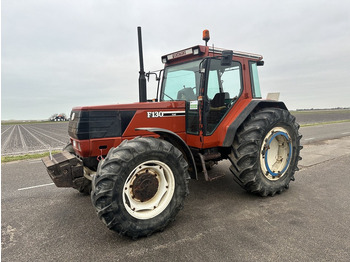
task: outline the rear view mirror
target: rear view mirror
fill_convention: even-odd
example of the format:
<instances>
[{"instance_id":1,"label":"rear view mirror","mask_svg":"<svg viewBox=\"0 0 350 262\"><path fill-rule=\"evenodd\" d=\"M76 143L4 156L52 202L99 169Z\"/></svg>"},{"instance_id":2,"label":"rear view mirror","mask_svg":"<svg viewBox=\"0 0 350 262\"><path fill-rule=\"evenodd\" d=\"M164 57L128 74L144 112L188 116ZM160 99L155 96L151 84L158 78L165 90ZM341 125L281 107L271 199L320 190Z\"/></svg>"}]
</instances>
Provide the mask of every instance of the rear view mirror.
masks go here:
<instances>
[{"instance_id":1,"label":"rear view mirror","mask_svg":"<svg viewBox=\"0 0 350 262\"><path fill-rule=\"evenodd\" d=\"M232 62L233 51L231 50L225 50L222 52L221 65L222 66L231 66Z\"/></svg>"}]
</instances>

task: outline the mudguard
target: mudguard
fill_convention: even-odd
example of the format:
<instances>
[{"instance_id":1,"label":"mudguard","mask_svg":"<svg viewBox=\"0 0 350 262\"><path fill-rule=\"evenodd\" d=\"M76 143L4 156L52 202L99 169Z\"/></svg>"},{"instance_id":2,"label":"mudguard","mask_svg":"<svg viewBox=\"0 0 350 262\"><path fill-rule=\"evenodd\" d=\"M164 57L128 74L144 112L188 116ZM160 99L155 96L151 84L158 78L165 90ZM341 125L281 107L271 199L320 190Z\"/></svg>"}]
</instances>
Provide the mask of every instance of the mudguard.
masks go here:
<instances>
[{"instance_id":1,"label":"mudguard","mask_svg":"<svg viewBox=\"0 0 350 262\"><path fill-rule=\"evenodd\" d=\"M269 107L280 108L288 110L284 103L279 101L269 100L252 100L248 105L236 119L232 122L227 130L227 132L222 146L225 147L230 147L232 144L237 130L240 126L250 114L253 110L258 109Z\"/></svg>"},{"instance_id":2,"label":"mudguard","mask_svg":"<svg viewBox=\"0 0 350 262\"><path fill-rule=\"evenodd\" d=\"M158 135L163 139L171 143L172 144L182 152L185 158L189 165L189 169L188 170L191 178L194 179L198 179L197 172L197 170L194 158L192 153L190 149L184 140L179 136L175 133L169 130L160 128L149 128L145 127L143 128L137 128L134 130L146 130L146 131L154 133Z\"/></svg>"}]
</instances>

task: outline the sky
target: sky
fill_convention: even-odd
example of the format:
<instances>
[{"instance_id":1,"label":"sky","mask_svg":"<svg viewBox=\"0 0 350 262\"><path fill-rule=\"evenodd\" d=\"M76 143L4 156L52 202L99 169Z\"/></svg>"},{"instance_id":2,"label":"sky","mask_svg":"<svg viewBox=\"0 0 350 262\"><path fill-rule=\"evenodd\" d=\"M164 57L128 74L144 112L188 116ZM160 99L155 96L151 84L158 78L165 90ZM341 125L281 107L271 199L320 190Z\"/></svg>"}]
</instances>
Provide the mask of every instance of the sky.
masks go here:
<instances>
[{"instance_id":1,"label":"sky","mask_svg":"<svg viewBox=\"0 0 350 262\"><path fill-rule=\"evenodd\" d=\"M1 0L1 120L21 120L46 119L56 113L64 113L68 115L73 107L80 106L138 102L138 75L139 67L137 37L137 26L142 26L143 47L145 71L154 71L162 68L161 56L179 50L199 44L205 44L202 40L202 30L209 29L211 38L208 44L223 48L262 54L266 65L259 67L260 84L263 96L271 92L280 92L280 100L284 101L289 109L350 107L350 0L318 1L238 0L202 1L180 0L173 1L155 0L141 1L99 0ZM156 97L155 82L149 82L148 99Z\"/></svg>"}]
</instances>

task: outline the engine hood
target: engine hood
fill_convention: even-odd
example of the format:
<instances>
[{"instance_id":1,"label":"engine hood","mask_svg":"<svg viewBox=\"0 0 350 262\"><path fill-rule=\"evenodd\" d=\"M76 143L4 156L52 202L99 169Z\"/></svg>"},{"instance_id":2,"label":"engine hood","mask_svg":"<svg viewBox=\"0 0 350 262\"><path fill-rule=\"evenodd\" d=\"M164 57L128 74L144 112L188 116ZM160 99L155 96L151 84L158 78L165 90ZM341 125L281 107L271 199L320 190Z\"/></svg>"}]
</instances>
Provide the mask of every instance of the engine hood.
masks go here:
<instances>
[{"instance_id":1,"label":"engine hood","mask_svg":"<svg viewBox=\"0 0 350 262\"><path fill-rule=\"evenodd\" d=\"M141 103L119 104L103 105L91 106L87 106L75 107L71 110L74 111L80 111L99 110L132 110L137 111L135 110L153 109L157 110L158 109L176 109L185 108L185 101L164 101L162 102L145 102Z\"/></svg>"},{"instance_id":2,"label":"engine hood","mask_svg":"<svg viewBox=\"0 0 350 262\"><path fill-rule=\"evenodd\" d=\"M164 111L181 110L185 110L185 101L168 101L164 102L148 102L142 103L120 104L93 106L74 107L71 112L68 132L71 137L80 140L114 137L121 137L124 132L135 115L141 112L151 112ZM140 124L144 123L143 119L136 123Z\"/></svg>"}]
</instances>

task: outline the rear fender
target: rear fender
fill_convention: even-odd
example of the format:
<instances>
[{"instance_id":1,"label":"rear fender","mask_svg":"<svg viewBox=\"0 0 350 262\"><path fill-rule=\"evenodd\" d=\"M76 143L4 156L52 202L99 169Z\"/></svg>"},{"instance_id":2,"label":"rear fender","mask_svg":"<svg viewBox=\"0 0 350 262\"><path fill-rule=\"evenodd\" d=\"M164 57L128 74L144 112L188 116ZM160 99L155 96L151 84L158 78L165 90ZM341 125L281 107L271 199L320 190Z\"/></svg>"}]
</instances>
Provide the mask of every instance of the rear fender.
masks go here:
<instances>
[{"instance_id":1,"label":"rear fender","mask_svg":"<svg viewBox=\"0 0 350 262\"><path fill-rule=\"evenodd\" d=\"M175 133L171 131L166 129L156 128L148 128L144 127L146 128L137 128L134 130L144 130L159 135L161 139L163 139L169 142L181 151L183 155L189 166L188 170L191 178L194 179L198 179L196 166L193 155L190 149L184 140L179 136Z\"/></svg>"},{"instance_id":2,"label":"rear fender","mask_svg":"<svg viewBox=\"0 0 350 262\"><path fill-rule=\"evenodd\" d=\"M232 122L227 130L227 132L222 146L225 147L231 147L232 144L237 130L250 114L256 109L266 108L267 107L280 108L288 110L284 103L279 101L267 100L252 100L246 107L238 117Z\"/></svg>"}]
</instances>

